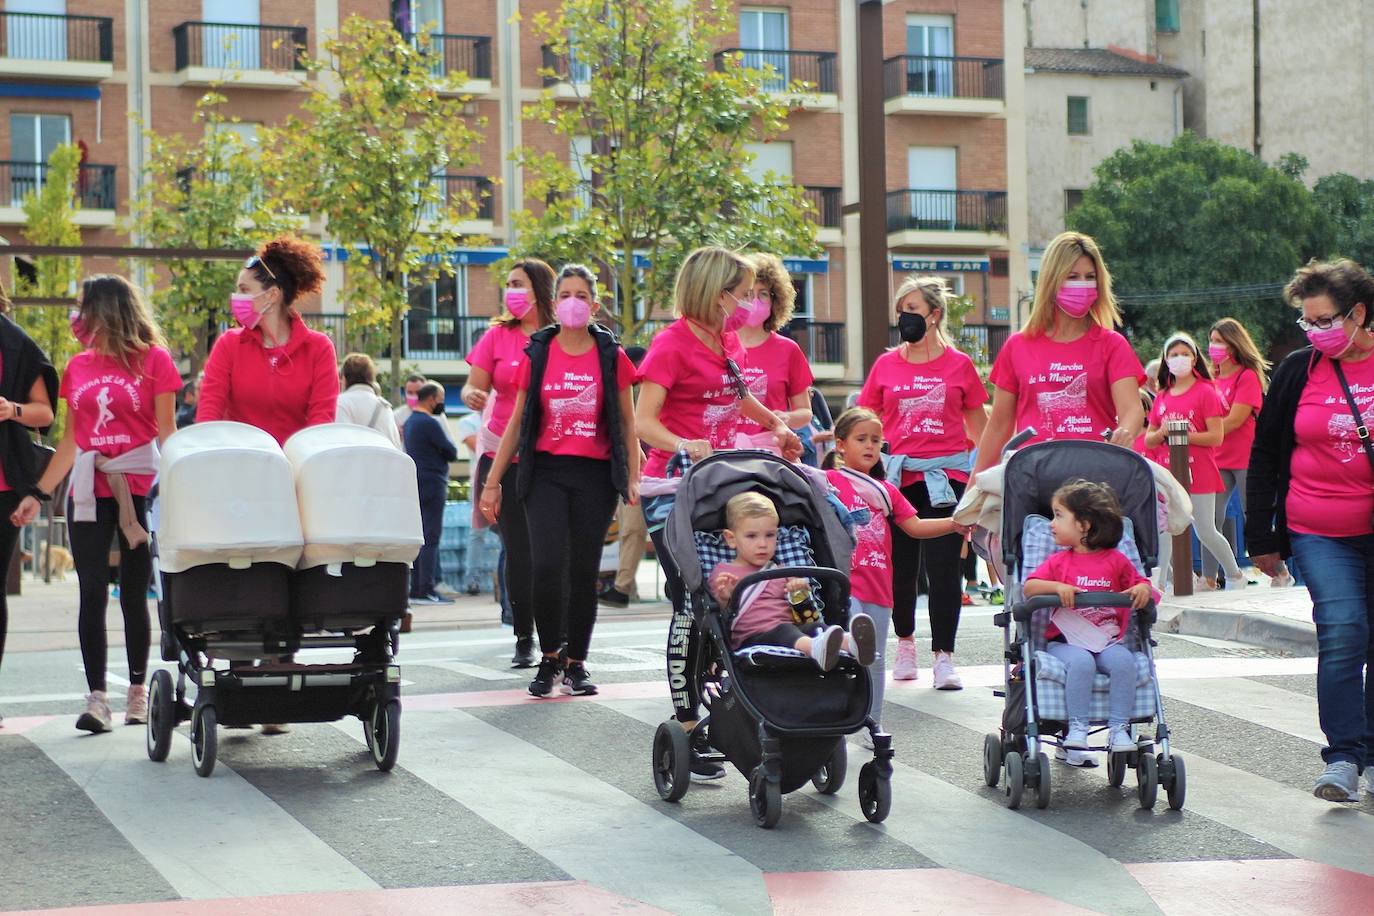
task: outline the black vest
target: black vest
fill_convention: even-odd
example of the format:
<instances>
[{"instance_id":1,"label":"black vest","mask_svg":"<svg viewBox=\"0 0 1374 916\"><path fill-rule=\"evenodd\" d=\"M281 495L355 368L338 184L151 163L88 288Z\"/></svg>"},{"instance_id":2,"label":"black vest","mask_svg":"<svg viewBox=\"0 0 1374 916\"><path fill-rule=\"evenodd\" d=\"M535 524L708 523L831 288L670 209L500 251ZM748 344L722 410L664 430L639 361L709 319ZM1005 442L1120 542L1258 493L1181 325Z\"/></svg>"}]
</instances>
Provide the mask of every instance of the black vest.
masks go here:
<instances>
[{"instance_id":1,"label":"black vest","mask_svg":"<svg viewBox=\"0 0 1374 916\"><path fill-rule=\"evenodd\" d=\"M620 495L628 500L628 455L625 447L617 381L619 343L612 332L597 324L591 324L588 328L598 349L601 385L603 393L600 422L610 441L612 484ZM525 351L529 359L530 376L521 423L517 451L521 459L518 463L516 480L517 496L523 500L528 494L533 476L535 445L544 418L540 394L551 342L560 329L554 324L540 330L531 336Z\"/></svg>"},{"instance_id":2,"label":"black vest","mask_svg":"<svg viewBox=\"0 0 1374 916\"><path fill-rule=\"evenodd\" d=\"M6 316L0 313L0 358L3 374L0 378L0 397L26 404L35 381L42 378L55 414L58 408L58 378L55 370L41 350L23 330ZM39 472L30 428L17 421L0 423L0 457L6 482L14 492L25 496L37 482ZM45 428L37 432L45 433Z\"/></svg>"}]
</instances>

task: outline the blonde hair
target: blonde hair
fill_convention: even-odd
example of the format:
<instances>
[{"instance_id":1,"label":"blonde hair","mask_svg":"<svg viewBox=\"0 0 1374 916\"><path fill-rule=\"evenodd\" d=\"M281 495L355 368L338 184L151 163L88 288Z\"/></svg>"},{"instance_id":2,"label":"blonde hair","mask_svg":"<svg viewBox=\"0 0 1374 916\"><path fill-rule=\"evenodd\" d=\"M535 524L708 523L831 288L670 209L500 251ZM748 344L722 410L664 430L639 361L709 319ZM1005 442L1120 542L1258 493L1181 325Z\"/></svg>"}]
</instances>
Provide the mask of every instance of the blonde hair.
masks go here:
<instances>
[{"instance_id":1,"label":"blonde hair","mask_svg":"<svg viewBox=\"0 0 1374 916\"><path fill-rule=\"evenodd\" d=\"M1075 232L1064 232L1054 238L1044 252L1030 316L1021 330L1028 336L1048 334L1054 327L1057 307L1056 296L1079 257L1086 256L1093 262L1098 286L1098 296L1089 313L1092 321L1099 326L1110 329L1121 323L1121 317L1113 294L1111 277L1096 242L1089 236Z\"/></svg>"},{"instance_id":2,"label":"blonde hair","mask_svg":"<svg viewBox=\"0 0 1374 916\"><path fill-rule=\"evenodd\" d=\"M929 310L939 309L941 313L940 322L932 322L927 318L927 333L933 332L942 345L948 347L952 345L943 328L944 319L947 314L947 302L950 292L947 281L943 278L935 276L910 276L900 284L893 298L893 313L899 315L901 302L914 293L919 293Z\"/></svg>"},{"instance_id":3,"label":"blonde hair","mask_svg":"<svg viewBox=\"0 0 1374 916\"><path fill-rule=\"evenodd\" d=\"M81 285L79 300L79 314L85 327L93 336L93 349L120 362L128 369L140 368L143 357L154 347L165 347L166 343L139 289L124 277L112 274L99 274L86 278Z\"/></svg>"},{"instance_id":4,"label":"blonde hair","mask_svg":"<svg viewBox=\"0 0 1374 916\"><path fill-rule=\"evenodd\" d=\"M1214 322L1208 333L1216 332L1225 342L1234 355L1237 364L1254 372L1258 377L1263 391L1267 391L1269 362L1264 359L1245 327L1236 318L1224 317Z\"/></svg>"},{"instance_id":5,"label":"blonde hair","mask_svg":"<svg viewBox=\"0 0 1374 916\"><path fill-rule=\"evenodd\" d=\"M772 298L772 305L769 317L763 324L763 329L772 332L789 323L792 317L795 305L796 289L782 260L772 253L761 252L751 255L748 259L755 273L755 284L761 283L769 288Z\"/></svg>"},{"instance_id":6,"label":"blonde hair","mask_svg":"<svg viewBox=\"0 0 1374 916\"><path fill-rule=\"evenodd\" d=\"M753 268L743 256L731 250L716 246L704 246L692 251L683 262L676 279L674 289L674 309L678 316L713 325L719 322L719 315L713 315L718 299L724 291L733 289L754 276Z\"/></svg>"},{"instance_id":7,"label":"blonde hair","mask_svg":"<svg viewBox=\"0 0 1374 916\"><path fill-rule=\"evenodd\" d=\"M770 499L759 493L751 491L735 495L726 503L726 529L734 530L738 523L747 519L758 518L768 518L776 522L779 518L776 507Z\"/></svg>"}]
</instances>

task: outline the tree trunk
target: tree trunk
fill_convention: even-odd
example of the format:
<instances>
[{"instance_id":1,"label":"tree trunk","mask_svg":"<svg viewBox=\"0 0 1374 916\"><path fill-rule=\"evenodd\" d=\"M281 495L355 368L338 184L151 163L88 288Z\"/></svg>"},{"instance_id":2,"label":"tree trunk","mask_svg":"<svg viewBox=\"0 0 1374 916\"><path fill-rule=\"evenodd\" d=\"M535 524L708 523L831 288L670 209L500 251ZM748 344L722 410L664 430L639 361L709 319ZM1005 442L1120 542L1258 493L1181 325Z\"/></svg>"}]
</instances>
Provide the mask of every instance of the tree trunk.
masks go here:
<instances>
[{"instance_id":1,"label":"tree trunk","mask_svg":"<svg viewBox=\"0 0 1374 916\"><path fill-rule=\"evenodd\" d=\"M403 386L401 378L403 311L398 307L393 307L390 319L390 337L391 343L390 364L392 399L393 403L398 405L403 402L402 396Z\"/></svg>"}]
</instances>

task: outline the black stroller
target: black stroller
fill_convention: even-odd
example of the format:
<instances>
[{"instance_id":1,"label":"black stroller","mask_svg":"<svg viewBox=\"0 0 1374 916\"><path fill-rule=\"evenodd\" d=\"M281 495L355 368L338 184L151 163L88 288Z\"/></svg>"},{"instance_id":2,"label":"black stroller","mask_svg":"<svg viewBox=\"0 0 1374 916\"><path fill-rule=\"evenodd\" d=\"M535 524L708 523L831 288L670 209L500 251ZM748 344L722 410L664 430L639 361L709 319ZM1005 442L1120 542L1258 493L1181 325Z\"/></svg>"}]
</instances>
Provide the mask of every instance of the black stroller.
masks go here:
<instances>
[{"instance_id":1,"label":"black stroller","mask_svg":"<svg viewBox=\"0 0 1374 916\"><path fill-rule=\"evenodd\" d=\"M1066 481L1078 477L1109 484L1116 493L1124 513L1126 534L1118 548L1147 576L1157 563L1159 544L1156 489L1149 463L1137 453L1114 445L1089 441L1042 442L1013 453L1004 466L1000 551L994 543L989 555L1002 561L1008 608L995 616L995 623L1004 629L1004 688L994 692L1005 699L1001 729L985 736L983 757L985 784L995 788L1004 777L1009 808L1019 808L1025 790L1034 791L1037 808L1047 808L1051 795L1050 761L1042 746L1063 747L1059 732L1068 727L1063 664L1045 651L1046 624L1059 603L1057 596L1022 597L1022 581L1055 549L1048 523L1052 495ZM1121 786L1127 769L1135 769L1140 807L1154 808L1159 786L1165 787L1171 809L1183 808L1186 789L1184 761L1170 750L1170 736L1157 683L1151 632L1157 613L1153 603L1134 613L1123 643L1136 654L1137 678L1130 722L1137 750L1108 754L1107 776L1111 786ZM1093 735L1105 731L1109 679L1104 674L1096 674L1089 720ZM1122 607L1131 603L1124 593L1084 592L1075 599L1079 606ZM1153 740L1146 726L1155 723Z\"/></svg>"},{"instance_id":2,"label":"black stroller","mask_svg":"<svg viewBox=\"0 0 1374 916\"><path fill-rule=\"evenodd\" d=\"M794 649L766 646L730 650L730 627L741 597L752 583L778 578L807 577L820 587L821 610L828 624L847 624L849 593L848 565L853 543L822 487L796 467L765 451L720 452L693 466L683 478L665 531L667 546L682 573L695 626L690 638L701 641L692 673L710 712L696 726L715 753L703 754L707 760L727 759L749 780L751 811L758 826L773 827L781 815L781 796L811 782L822 793L833 794L842 787L848 766L845 736L867 727L873 739L874 759L861 767L858 789L862 811L869 822L882 822L890 809L891 736L879 731L870 715L872 692L868 672L846 654L832 671L822 673L810 658ZM712 567L732 554L722 551L717 532L724 527L725 505L732 496L752 490L768 496L778 509L781 526L777 561L781 566L747 576L737 586L730 607L718 607L706 583ZM653 777L659 794L665 801L679 801L690 787L690 738L675 719L659 725L653 743Z\"/></svg>"},{"instance_id":3,"label":"black stroller","mask_svg":"<svg viewBox=\"0 0 1374 916\"><path fill-rule=\"evenodd\" d=\"M419 520L414 464L376 432L363 426L332 424L308 428L288 441L286 454L265 432L243 424L220 422L190 426L169 439L161 459L152 542L163 660L177 662L176 683L168 670L156 670L150 682L147 753L154 762L167 759L174 727L189 719L194 769L209 777L216 763L218 725L243 727L258 723L329 722L353 714L363 721L365 741L379 770L393 768L399 747L400 671L394 663L398 624L408 605L409 560L418 552ZM303 664L289 660L299 649L352 648L354 659L343 664ZM253 487L237 490L227 484L232 478L253 480ZM187 703L187 679L196 687L194 703Z\"/></svg>"}]
</instances>

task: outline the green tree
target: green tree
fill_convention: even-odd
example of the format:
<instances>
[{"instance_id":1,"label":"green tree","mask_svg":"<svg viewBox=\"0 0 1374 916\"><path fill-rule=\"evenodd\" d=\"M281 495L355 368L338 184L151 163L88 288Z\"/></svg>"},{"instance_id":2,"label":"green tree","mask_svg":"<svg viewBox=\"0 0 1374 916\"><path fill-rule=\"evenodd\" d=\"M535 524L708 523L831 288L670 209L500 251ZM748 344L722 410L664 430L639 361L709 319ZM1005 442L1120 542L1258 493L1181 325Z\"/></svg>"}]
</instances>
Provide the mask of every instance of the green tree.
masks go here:
<instances>
[{"instance_id":1,"label":"green tree","mask_svg":"<svg viewBox=\"0 0 1374 916\"><path fill-rule=\"evenodd\" d=\"M616 301L611 308L627 337L635 337L651 310L669 302L676 269L690 249L706 243L804 256L816 252L814 217L800 188L775 175L756 181L745 171L752 157L744 144L773 139L785 129L788 96L808 88L798 83L779 93L766 88L779 77L771 68L751 69L738 57L724 58L719 68L712 61L718 42L735 28L731 3L726 0L566 0L557 14L538 13L531 17L532 31L547 45L551 66L540 70L546 79L569 87L574 98L559 100L552 88L524 111L526 120L551 130L566 149L578 144L590 150L573 161L526 146L514 154L525 170L526 195L547 204L540 212L525 210L512 215L518 239L511 254L593 263L613 280ZM646 256L649 267L636 269L635 254Z\"/></svg>"},{"instance_id":2,"label":"green tree","mask_svg":"<svg viewBox=\"0 0 1374 916\"><path fill-rule=\"evenodd\" d=\"M390 377L394 386L401 375L402 323L409 306L408 286L454 270L447 255L462 241L456 225L474 215L477 202L469 192L450 189L440 176L477 166L483 120L464 113L470 98L457 93L466 76L456 72L435 76L434 50L423 35L410 42L388 23L350 15L337 36L324 43L325 57L305 60L305 68L315 75L303 107L307 118L292 117L269 135L275 195L297 213L324 216L328 234L346 246L365 246L369 254L349 258L343 295L351 324L386 327L390 342Z\"/></svg>"},{"instance_id":3,"label":"green tree","mask_svg":"<svg viewBox=\"0 0 1374 916\"><path fill-rule=\"evenodd\" d=\"M1149 354L1170 332L1180 329L1202 334L1217 317L1230 315L1243 322L1264 349L1288 335L1291 318L1274 291L1197 294L1189 290L1281 284L1305 261L1330 249L1331 224L1300 179L1301 161L1285 158L1282 169L1270 166L1245 151L1185 133L1167 147L1138 141L1106 158L1095 170L1095 180L1068 219L1071 228L1095 236L1112 271L1115 288L1128 295L1124 305L1126 328L1139 352ZM1146 294L1132 301L1131 294Z\"/></svg>"},{"instance_id":4,"label":"green tree","mask_svg":"<svg viewBox=\"0 0 1374 916\"><path fill-rule=\"evenodd\" d=\"M148 245L175 248L250 248L286 224L263 191L263 174L257 153L232 127L239 119L225 117L220 110L226 98L210 91L197 102L192 123L200 128L200 136L192 141L180 134L164 136L148 129L149 156L140 193L131 203L130 230ZM189 259L161 262L166 282L155 283L152 298L159 322L172 347L190 354L193 373L204 363L217 328L230 321L229 300L241 264L234 261Z\"/></svg>"},{"instance_id":5,"label":"green tree","mask_svg":"<svg viewBox=\"0 0 1374 916\"><path fill-rule=\"evenodd\" d=\"M1330 254L1351 258L1369 269L1374 269L1374 180L1363 180L1345 173L1336 173L1319 178L1312 189L1316 204L1332 219L1334 235Z\"/></svg>"}]
</instances>

